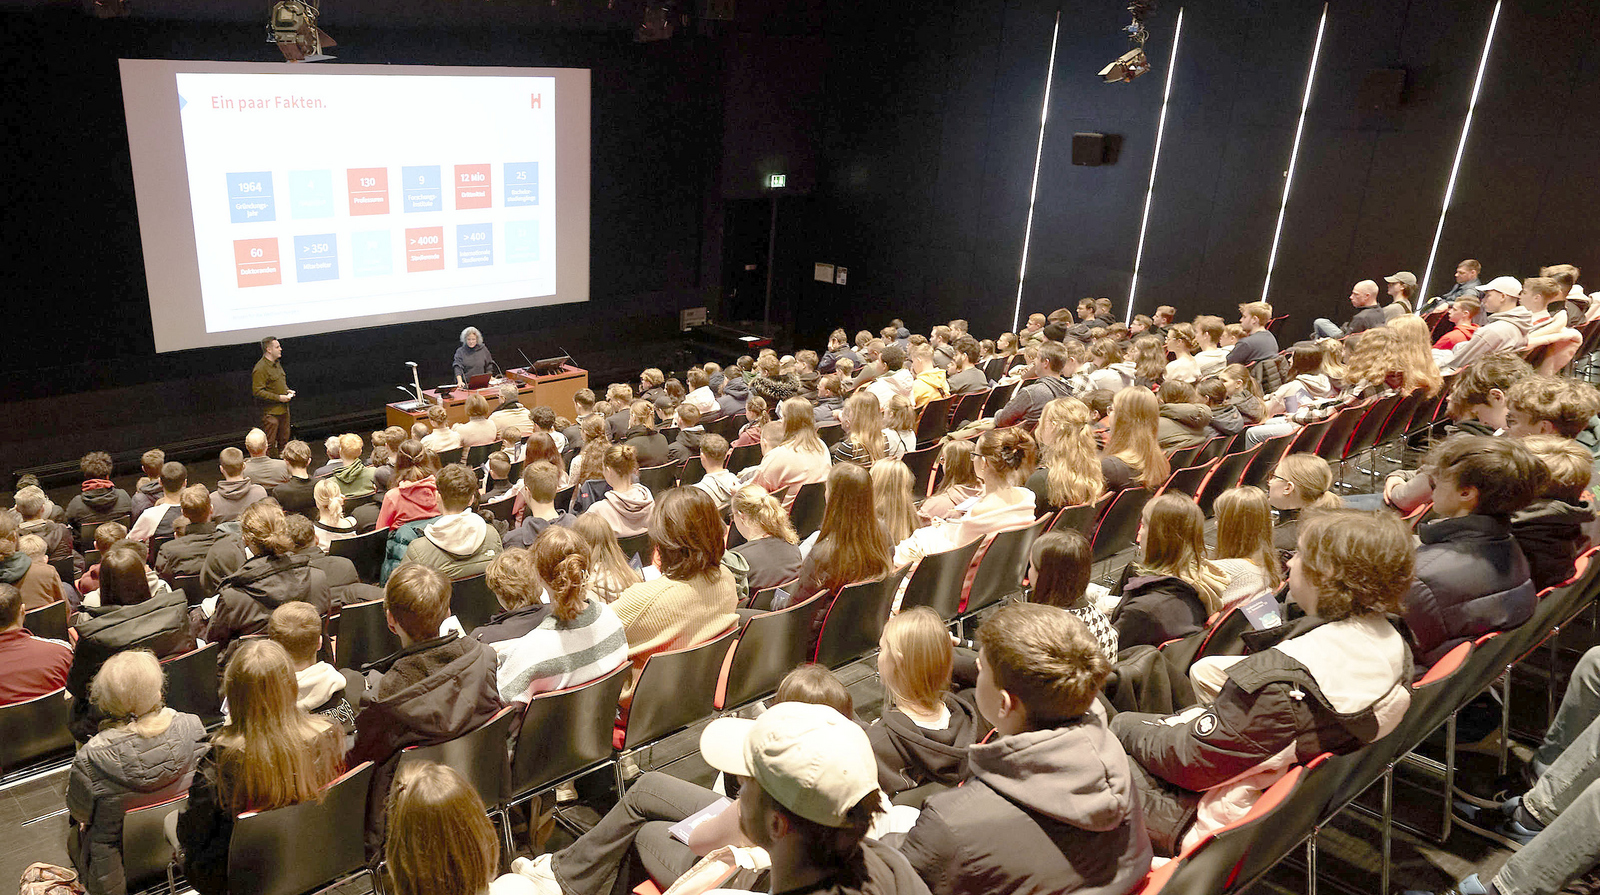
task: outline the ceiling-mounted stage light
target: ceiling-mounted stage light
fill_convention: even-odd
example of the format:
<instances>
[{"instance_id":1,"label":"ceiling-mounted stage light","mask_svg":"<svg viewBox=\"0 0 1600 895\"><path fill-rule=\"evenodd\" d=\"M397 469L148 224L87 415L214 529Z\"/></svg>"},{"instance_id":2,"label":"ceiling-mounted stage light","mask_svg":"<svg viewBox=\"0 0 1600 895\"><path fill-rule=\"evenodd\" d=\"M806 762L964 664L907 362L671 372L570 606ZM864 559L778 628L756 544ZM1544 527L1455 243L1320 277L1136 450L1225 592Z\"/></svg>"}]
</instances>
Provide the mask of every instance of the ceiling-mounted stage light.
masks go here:
<instances>
[{"instance_id":1,"label":"ceiling-mounted stage light","mask_svg":"<svg viewBox=\"0 0 1600 895\"><path fill-rule=\"evenodd\" d=\"M336 41L317 27L318 8L307 0L279 0L272 9L268 27L269 41L276 44L288 62L319 61L334 58L323 53L324 48L336 46Z\"/></svg>"},{"instance_id":2,"label":"ceiling-mounted stage light","mask_svg":"<svg viewBox=\"0 0 1600 895\"><path fill-rule=\"evenodd\" d=\"M1145 19L1154 8L1154 3L1143 0L1134 0L1127 7L1132 16L1132 22L1123 28L1134 47L1100 70L1099 75L1106 83L1126 82L1151 71L1151 65L1143 49L1148 36Z\"/></svg>"}]
</instances>

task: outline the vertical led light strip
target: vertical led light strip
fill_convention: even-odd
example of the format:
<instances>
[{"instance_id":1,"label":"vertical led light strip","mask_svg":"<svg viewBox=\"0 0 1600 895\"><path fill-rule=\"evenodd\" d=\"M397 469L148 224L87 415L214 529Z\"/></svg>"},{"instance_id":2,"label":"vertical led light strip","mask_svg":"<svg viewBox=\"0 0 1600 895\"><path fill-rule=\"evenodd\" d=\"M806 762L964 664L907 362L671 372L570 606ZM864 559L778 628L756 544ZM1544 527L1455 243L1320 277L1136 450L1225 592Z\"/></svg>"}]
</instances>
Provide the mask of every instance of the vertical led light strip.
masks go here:
<instances>
[{"instance_id":1,"label":"vertical led light strip","mask_svg":"<svg viewBox=\"0 0 1600 895\"><path fill-rule=\"evenodd\" d=\"M1493 42L1501 9L1501 0L1496 1L1474 83L1467 113L1464 120L1460 137L1450 173L1428 259L1415 300L1419 302L1425 300L1430 273L1436 260L1439 245L1471 126Z\"/></svg>"},{"instance_id":2,"label":"vertical led light strip","mask_svg":"<svg viewBox=\"0 0 1600 895\"><path fill-rule=\"evenodd\" d=\"M1266 301L1282 233L1291 186L1297 163L1298 155L1318 64L1327 18L1328 6L1325 2L1314 44L1288 167L1285 176L1285 181L1261 294L1261 301Z\"/></svg>"},{"instance_id":3,"label":"vertical led light strip","mask_svg":"<svg viewBox=\"0 0 1600 895\"><path fill-rule=\"evenodd\" d=\"M1020 310L1029 252L1040 165L1051 91L1059 30L1060 14L1058 9L1055 18L1043 100L1041 107L1040 126L1030 192L1030 196L1019 275L1012 330L1017 331L1020 325Z\"/></svg>"},{"instance_id":4,"label":"vertical led light strip","mask_svg":"<svg viewBox=\"0 0 1600 895\"><path fill-rule=\"evenodd\" d=\"M1184 9L1180 6L1174 31L1157 131L1147 192L1145 199L1124 323L1130 322L1133 315L1133 306L1153 196L1153 191L1163 139L1165 123L1172 85L1183 19Z\"/></svg>"}]
</instances>

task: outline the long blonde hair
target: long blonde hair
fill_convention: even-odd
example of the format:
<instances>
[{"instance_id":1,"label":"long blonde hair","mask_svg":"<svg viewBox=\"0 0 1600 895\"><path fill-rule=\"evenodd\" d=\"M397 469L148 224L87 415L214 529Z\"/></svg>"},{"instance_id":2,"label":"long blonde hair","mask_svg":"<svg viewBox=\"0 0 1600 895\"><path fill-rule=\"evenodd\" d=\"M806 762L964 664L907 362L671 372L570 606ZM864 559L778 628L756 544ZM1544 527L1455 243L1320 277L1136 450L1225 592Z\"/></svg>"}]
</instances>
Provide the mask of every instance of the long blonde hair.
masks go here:
<instances>
[{"instance_id":1,"label":"long blonde hair","mask_svg":"<svg viewBox=\"0 0 1600 895\"><path fill-rule=\"evenodd\" d=\"M292 662L282 646L270 640L246 640L235 652L224 673L223 689L229 708L229 721L215 734L217 787L220 803L233 813L269 810L321 797L323 787L341 773L343 752L340 733L323 721L315 719L297 705L298 688Z\"/></svg>"},{"instance_id":2,"label":"long blonde hair","mask_svg":"<svg viewBox=\"0 0 1600 895\"><path fill-rule=\"evenodd\" d=\"M1344 507L1342 499L1332 491L1334 477L1327 461L1317 455L1308 453L1297 453L1285 456L1279 462L1273 474L1291 485L1297 498L1306 502L1306 509L1336 509Z\"/></svg>"},{"instance_id":3,"label":"long blonde hair","mask_svg":"<svg viewBox=\"0 0 1600 895\"><path fill-rule=\"evenodd\" d=\"M919 523L913 493L914 476L906 465L901 460L884 460L874 464L869 471L871 478L877 516L891 543L896 544L908 537L917 528Z\"/></svg>"},{"instance_id":4,"label":"long blonde hair","mask_svg":"<svg viewBox=\"0 0 1600 895\"><path fill-rule=\"evenodd\" d=\"M945 693L951 686L953 667L953 651L949 634L937 612L927 606L918 606L889 618L881 636L879 666L885 688L893 700L930 714L939 710Z\"/></svg>"},{"instance_id":5,"label":"long blonde hair","mask_svg":"<svg viewBox=\"0 0 1600 895\"><path fill-rule=\"evenodd\" d=\"M817 434L813 404L803 398L795 397L784 400L780 406L784 428L783 445L802 452L825 454L828 450Z\"/></svg>"},{"instance_id":6,"label":"long blonde hair","mask_svg":"<svg viewBox=\"0 0 1600 895\"><path fill-rule=\"evenodd\" d=\"M732 512L749 520L768 537L778 538L791 544L798 544L799 538L791 520L780 501L759 485L751 484L737 490L730 496Z\"/></svg>"},{"instance_id":7,"label":"long blonde hair","mask_svg":"<svg viewBox=\"0 0 1600 895\"><path fill-rule=\"evenodd\" d=\"M607 521L592 513L585 513L579 516L573 527L590 549L591 573L597 586L596 591L613 600L624 588L642 582L642 576L631 567L622 552L615 533Z\"/></svg>"},{"instance_id":8,"label":"long blonde hair","mask_svg":"<svg viewBox=\"0 0 1600 895\"><path fill-rule=\"evenodd\" d=\"M584 444L579 455L574 460L571 471L571 482L576 485L588 480L602 477L604 457L610 441L606 417L597 414L586 418L582 421L581 429L584 439Z\"/></svg>"},{"instance_id":9,"label":"long blonde hair","mask_svg":"<svg viewBox=\"0 0 1600 895\"><path fill-rule=\"evenodd\" d=\"M938 488L933 494L940 494L956 487L964 487L974 489L981 488L982 482L978 475L974 464L975 446L970 440L954 439L945 443L940 452L939 461L943 469L943 477Z\"/></svg>"},{"instance_id":10,"label":"long blonde hair","mask_svg":"<svg viewBox=\"0 0 1600 895\"><path fill-rule=\"evenodd\" d=\"M1270 587L1275 589L1282 584L1282 576L1273 541L1273 516L1266 494L1258 487L1244 486L1226 490L1215 499L1215 513L1217 524L1216 548L1212 554L1215 559L1239 558L1249 561L1265 573Z\"/></svg>"},{"instance_id":11,"label":"long blonde hair","mask_svg":"<svg viewBox=\"0 0 1600 895\"><path fill-rule=\"evenodd\" d=\"M499 864L499 844L482 800L474 789L453 768L427 761L412 761L401 766L389 794L384 855L387 861L391 895L478 895L487 891Z\"/></svg>"},{"instance_id":12,"label":"long blonde hair","mask_svg":"<svg viewBox=\"0 0 1600 895\"><path fill-rule=\"evenodd\" d=\"M1139 569L1148 573L1176 577L1193 586L1209 614L1221 609L1221 595L1229 580L1228 576L1207 557L1204 536L1204 517L1199 508L1190 498L1176 494L1164 494L1150 501L1144 509L1144 533Z\"/></svg>"},{"instance_id":13,"label":"long blonde hair","mask_svg":"<svg viewBox=\"0 0 1600 895\"><path fill-rule=\"evenodd\" d=\"M1161 486L1170 474L1170 465L1158 442L1159 405L1156 397L1148 388L1128 387L1116 392L1112 406L1113 419L1103 453L1121 460L1137 473L1142 484L1152 490Z\"/></svg>"},{"instance_id":14,"label":"long blonde hair","mask_svg":"<svg viewBox=\"0 0 1600 895\"><path fill-rule=\"evenodd\" d=\"M862 389L852 394L843 407L843 419L849 439L854 442L868 464L875 463L887 455L887 442L883 432L882 411L877 397L870 390Z\"/></svg>"},{"instance_id":15,"label":"long blonde hair","mask_svg":"<svg viewBox=\"0 0 1600 895\"><path fill-rule=\"evenodd\" d=\"M1097 448L1091 429L1093 417L1087 406L1077 398L1061 397L1048 402L1042 410L1035 436L1040 445L1041 460L1046 472L1047 497L1050 506L1061 507L1092 503L1104 492L1105 485Z\"/></svg>"},{"instance_id":16,"label":"long blonde hair","mask_svg":"<svg viewBox=\"0 0 1600 895\"><path fill-rule=\"evenodd\" d=\"M1396 353L1402 370L1406 377L1405 382L1408 389L1422 388L1429 397L1436 395L1442 387L1443 379L1432 353L1428 338L1432 333L1426 322L1419 317L1403 314L1390 322L1389 326L1397 337Z\"/></svg>"}]
</instances>

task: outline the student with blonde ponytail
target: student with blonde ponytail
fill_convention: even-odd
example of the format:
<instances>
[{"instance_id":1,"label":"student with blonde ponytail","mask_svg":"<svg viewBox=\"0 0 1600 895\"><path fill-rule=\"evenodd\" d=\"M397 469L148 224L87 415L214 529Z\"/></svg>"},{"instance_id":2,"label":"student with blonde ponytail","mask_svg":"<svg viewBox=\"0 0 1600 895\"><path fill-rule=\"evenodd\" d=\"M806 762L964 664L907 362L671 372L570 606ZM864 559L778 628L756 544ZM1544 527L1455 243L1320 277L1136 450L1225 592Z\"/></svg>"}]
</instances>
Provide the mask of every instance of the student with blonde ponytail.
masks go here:
<instances>
[{"instance_id":1,"label":"student with blonde ponytail","mask_svg":"<svg viewBox=\"0 0 1600 895\"><path fill-rule=\"evenodd\" d=\"M977 440L977 466L984 493L958 521L946 523L940 520L918 529L896 546L893 558L896 566L905 565L925 555L962 547L996 532L1024 527L1034 521L1034 493L1021 485L1027 474L1035 468L1036 444L1032 436L1020 426L988 430Z\"/></svg>"},{"instance_id":2,"label":"student with blonde ponytail","mask_svg":"<svg viewBox=\"0 0 1600 895\"><path fill-rule=\"evenodd\" d=\"M186 878L201 895L220 895L227 892L228 851L235 817L246 812L265 811L320 798L322 789L343 771L344 741L342 729L322 718L313 717L297 705L298 692L292 662L283 647L270 640L254 639L243 642L228 664L223 680L223 694L229 708L228 722L212 736L212 749L202 758L176 826Z\"/></svg>"},{"instance_id":3,"label":"student with blonde ponytail","mask_svg":"<svg viewBox=\"0 0 1600 895\"><path fill-rule=\"evenodd\" d=\"M206 641L220 644L223 661L228 657L230 644L237 638L265 632L271 613L279 605L293 599L310 603L324 619L332 606L331 594L325 573L311 566L309 556L296 553L285 523L283 512L275 500L267 499L253 504L245 510L240 519L242 540L248 557L238 569L222 580L214 612L210 617L206 632Z\"/></svg>"},{"instance_id":4,"label":"student with blonde ponytail","mask_svg":"<svg viewBox=\"0 0 1600 895\"><path fill-rule=\"evenodd\" d=\"M1069 506L1093 503L1105 491L1105 479L1092 432L1093 417L1088 407L1077 398L1065 397L1052 400L1044 407L1035 434L1039 445L1040 465L1027 479L1027 486L1036 496L1036 512L1040 515Z\"/></svg>"},{"instance_id":5,"label":"student with blonde ponytail","mask_svg":"<svg viewBox=\"0 0 1600 895\"><path fill-rule=\"evenodd\" d=\"M1285 456L1278 464L1267 483L1269 504L1277 511L1273 542L1281 562L1285 564L1296 549L1301 512L1306 509L1338 509L1344 506L1343 500L1331 490L1334 480L1330 465L1322 458L1310 453L1298 453Z\"/></svg>"},{"instance_id":6,"label":"student with blonde ponytail","mask_svg":"<svg viewBox=\"0 0 1600 895\"><path fill-rule=\"evenodd\" d=\"M620 621L605 602L596 596L590 584L593 563L587 545L575 531L556 525L543 531L530 549L511 548L494 559L486 573L488 582L506 612L472 632L474 638L491 646L497 654L497 686L502 700L526 702L537 694L581 685L601 677L627 662L627 641ZM550 604L541 603L540 593L548 594Z\"/></svg>"},{"instance_id":7,"label":"student with blonde ponytail","mask_svg":"<svg viewBox=\"0 0 1600 895\"><path fill-rule=\"evenodd\" d=\"M583 515L594 515L606 521L619 538L645 533L656 501L647 487L637 481L638 462L634 447L624 444L615 444L607 447L603 460L603 476L610 490L583 511Z\"/></svg>"},{"instance_id":8,"label":"student with blonde ponytail","mask_svg":"<svg viewBox=\"0 0 1600 895\"><path fill-rule=\"evenodd\" d=\"M1283 579L1273 543L1274 532L1272 513L1266 493L1252 485L1227 490L1217 497L1215 504L1217 535L1213 559L1216 565L1231 577L1228 586L1221 596L1221 611L1265 590L1275 590L1282 585Z\"/></svg>"},{"instance_id":9,"label":"student with blonde ponytail","mask_svg":"<svg viewBox=\"0 0 1600 895\"><path fill-rule=\"evenodd\" d=\"M743 557L748 564L748 585L751 593L793 581L797 575L803 560L798 544L799 539L787 512L779 501L759 485L748 485L734 492L731 499L733 524L745 541L730 551Z\"/></svg>"},{"instance_id":10,"label":"student with blonde ponytail","mask_svg":"<svg viewBox=\"0 0 1600 895\"><path fill-rule=\"evenodd\" d=\"M1141 552L1123 589L1122 599L1109 618L1118 631L1120 649L1139 644L1157 646L1169 640L1184 637L1203 629L1209 617L1221 608L1221 596L1230 581L1226 573L1205 557L1204 516L1190 497L1178 494L1165 494L1150 501L1145 507L1141 527Z\"/></svg>"}]
</instances>

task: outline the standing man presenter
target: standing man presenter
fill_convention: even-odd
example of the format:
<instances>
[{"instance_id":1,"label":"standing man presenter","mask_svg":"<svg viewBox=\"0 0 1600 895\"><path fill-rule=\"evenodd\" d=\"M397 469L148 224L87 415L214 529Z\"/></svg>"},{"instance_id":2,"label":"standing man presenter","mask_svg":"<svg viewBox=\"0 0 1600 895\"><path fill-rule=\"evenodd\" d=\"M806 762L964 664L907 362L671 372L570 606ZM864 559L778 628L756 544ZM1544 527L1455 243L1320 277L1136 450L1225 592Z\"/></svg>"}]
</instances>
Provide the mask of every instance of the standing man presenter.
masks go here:
<instances>
[{"instance_id":1,"label":"standing man presenter","mask_svg":"<svg viewBox=\"0 0 1600 895\"><path fill-rule=\"evenodd\" d=\"M290 440L290 426L289 403L297 393L288 388L285 373L279 361L282 354L281 342L273 336L261 339L262 357L254 366L252 374L252 392L260 412L259 427L265 432L269 456L278 458L284 445Z\"/></svg>"}]
</instances>

